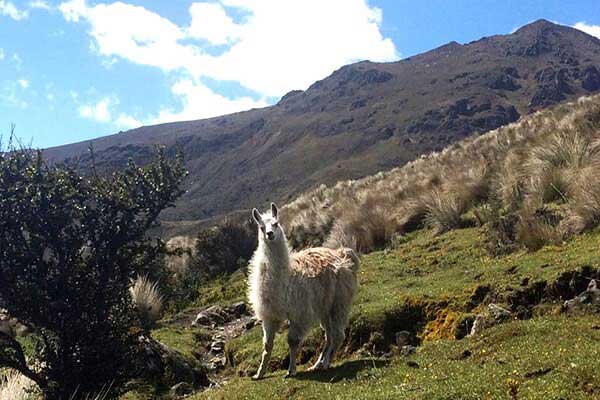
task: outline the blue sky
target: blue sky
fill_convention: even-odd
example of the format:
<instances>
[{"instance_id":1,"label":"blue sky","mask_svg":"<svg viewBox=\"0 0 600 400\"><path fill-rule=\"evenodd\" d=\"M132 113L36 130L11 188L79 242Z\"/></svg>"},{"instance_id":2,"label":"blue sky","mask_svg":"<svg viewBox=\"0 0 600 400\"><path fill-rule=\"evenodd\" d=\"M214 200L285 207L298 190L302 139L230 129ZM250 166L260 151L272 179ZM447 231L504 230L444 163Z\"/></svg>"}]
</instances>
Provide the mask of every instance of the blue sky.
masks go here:
<instances>
[{"instance_id":1,"label":"blue sky","mask_svg":"<svg viewBox=\"0 0 600 400\"><path fill-rule=\"evenodd\" d=\"M453 40L463 43L494 34L508 33L522 25L540 18L579 28L600 37L600 8L597 1L501 1L301 0L231 0L197 1L171 0L153 1L125 0L121 2L86 0L0 0L0 134L6 135L11 123L16 124L18 136L38 147L47 147L89 139L148 124L208 117L272 104L289 90L304 89L341 66L359 60L392 61L428 50Z\"/></svg>"}]
</instances>

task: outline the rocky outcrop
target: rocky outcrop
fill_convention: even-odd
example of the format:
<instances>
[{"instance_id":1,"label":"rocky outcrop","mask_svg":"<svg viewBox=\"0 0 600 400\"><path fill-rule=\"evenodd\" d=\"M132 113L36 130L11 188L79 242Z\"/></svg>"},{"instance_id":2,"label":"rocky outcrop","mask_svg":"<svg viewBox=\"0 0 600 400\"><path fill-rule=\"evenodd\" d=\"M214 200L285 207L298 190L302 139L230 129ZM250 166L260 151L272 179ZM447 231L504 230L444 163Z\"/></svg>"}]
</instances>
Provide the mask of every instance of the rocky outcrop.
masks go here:
<instances>
[{"instance_id":1,"label":"rocky outcrop","mask_svg":"<svg viewBox=\"0 0 600 400\"><path fill-rule=\"evenodd\" d=\"M486 312L481 313L476 316L471 330L469 335L472 336L478 335L486 329L493 326L506 321L512 318L513 313L505 308L497 305L497 304L492 303L488 305Z\"/></svg>"},{"instance_id":2,"label":"rocky outcrop","mask_svg":"<svg viewBox=\"0 0 600 400\"><path fill-rule=\"evenodd\" d=\"M573 312L579 310L588 306L600 306L600 290L598 287L596 280L591 280L586 290L582 292L578 295L572 299L565 301L563 305L563 310L567 312Z\"/></svg>"},{"instance_id":3,"label":"rocky outcrop","mask_svg":"<svg viewBox=\"0 0 600 400\"><path fill-rule=\"evenodd\" d=\"M248 307L246 303L242 301L233 304L226 307L219 306L217 305L209 307L199 312L194 320L191 324L193 326L202 326L215 327L232 321L250 315Z\"/></svg>"},{"instance_id":4,"label":"rocky outcrop","mask_svg":"<svg viewBox=\"0 0 600 400\"><path fill-rule=\"evenodd\" d=\"M139 349L136 359L136 365L137 375L149 381L160 382L163 384L174 385L184 382L188 385L195 388L208 387L211 383L208 377L206 369L194 365L184 358L181 354L160 342L147 336L140 336Z\"/></svg>"},{"instance_id":5,"label":"rocky outcrop","mask_svg":"<svg viewBox=\"0 0 600 400\"><path fill-rule=\"evenodd\" d=\"M1 332L14 338L17 337L23 336L29 333L30 329L25 325L20 322L15 318L10 316L5 309L0 309L0 332Z\"/></svg>"}]
</instances>

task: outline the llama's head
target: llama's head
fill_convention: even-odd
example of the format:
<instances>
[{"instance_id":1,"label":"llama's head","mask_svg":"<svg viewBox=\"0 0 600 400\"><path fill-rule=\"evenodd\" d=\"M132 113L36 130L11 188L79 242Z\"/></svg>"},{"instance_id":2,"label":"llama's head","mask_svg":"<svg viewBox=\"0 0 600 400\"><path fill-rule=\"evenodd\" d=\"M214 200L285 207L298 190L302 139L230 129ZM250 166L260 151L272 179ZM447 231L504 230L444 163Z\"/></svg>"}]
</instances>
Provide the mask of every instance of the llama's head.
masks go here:
<instances>
[{"instance_id":1,"label":"llama's head","mask_svg":"<svg viewBox=\"0 0 600 400\"><path fill-rule=\"evenodd\" d=\"M274 242L280 240L284 238L284 234L278 220L278 210L277 206L273 203L271 203L271 209L269 213L261 214L255 207L252 211L253 218L259 227L259 233L265 241L270 242Z\"/></svg>"}]
</instances>

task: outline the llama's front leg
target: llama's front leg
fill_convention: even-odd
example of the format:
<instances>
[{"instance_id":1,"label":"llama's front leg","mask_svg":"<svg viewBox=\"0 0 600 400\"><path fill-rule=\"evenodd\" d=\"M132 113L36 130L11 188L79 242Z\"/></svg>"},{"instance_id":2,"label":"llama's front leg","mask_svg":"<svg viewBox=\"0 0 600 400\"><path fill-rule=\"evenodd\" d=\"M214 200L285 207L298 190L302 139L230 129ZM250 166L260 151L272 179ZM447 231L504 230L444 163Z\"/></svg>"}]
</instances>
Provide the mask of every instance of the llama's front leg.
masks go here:
<instances>
[{"instance_id":1,"label":"llama's front leg","mask_svg":"<svg viewBox=\"0 0 600 400\"><path fill-rule=\"evenodd\" d=\"M273 346L275 335L278 328L280 324L274 321L263 321L263 351L262 356L261 363L257 372L253 377L254 380L263 378L269 363Z\"/></svg>"},{"instance_id":2,"label":"llama's front leg","mask_svg":"<svg viewBox=\"0 0 600 400\"><path fill-rule=\"evenodd\" d=\"M288 371L286 377L294 376L296 373L297 355L303 338L305 334L305 330L299 325L291 322L288 332L288 343L290 352L289 363Z\"/></svg>"}]
</instances>

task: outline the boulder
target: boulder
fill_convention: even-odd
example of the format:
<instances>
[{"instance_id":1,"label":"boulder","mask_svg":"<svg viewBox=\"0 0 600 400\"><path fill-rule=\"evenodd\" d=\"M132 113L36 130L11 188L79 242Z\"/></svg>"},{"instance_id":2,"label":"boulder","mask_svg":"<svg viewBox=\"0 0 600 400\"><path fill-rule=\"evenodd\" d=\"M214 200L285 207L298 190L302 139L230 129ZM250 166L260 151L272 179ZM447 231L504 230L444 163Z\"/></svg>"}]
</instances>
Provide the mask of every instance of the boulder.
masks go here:
<instances>
[{"instance_id":1,"label":"boulder","mask_svg":"<svg viewBox=\"0 0 600 400\"><path fill-rule=\"evenodd\" d=\"M415 353L417 349L415 346L410 345L406 345L401 347L400 354L403 356L407 356L411 355Z\"/></svg>"},{"instance_id":2,"label":"boulder","mask_svg":"<svg viewBox=\"0 0 600 400\"><path fill-rule=\"evenodd\" d=\"M194 389L189 383L185 382L180 382L172 387L170 390L172 396L175 397L181 397L190 394L194 391Z\"/></svg>"},{"instance_id":3,"label":"boulder","mask_svg":"<svg viewBox=\"0 0 600 400\"><path fill-rule=\"evenodd\" d=\"M582 306L587 305L597 306L600 305L600 290L596 281L592 279L588 285L587 289L574 298L566 301L563 305L563 310L567 312L571 312L582 307Z\"/></svg>"},{"instance_id":4,"label":"boulder","mask_svg":"<svg viewBox=\"0 0 600 400\"><path fill-rule=\"evenodd\" d=\"M216 327L243 317L250 315L249 309L246 303L242 301L240 301L229 306L223 307L217 305L209 307L199 312L192 324L192 326L199 326Z\"/></svg>"},{"instance_id":5,"label":"boulder","mask_svg":"<svg viewBox=\"0 0 600 400\"><path fill-rule=\"evenodd\" d=\"M239 318L246 315L249 315L249 310L247 305L244 301L240 301L229 306L227 309L228 312L233 315L237 318Z\"/></svg>"},{"instance_id":6,"label":"boulder","mask_svg":"<svg viewBox=\"0 0 600 400\"><path fill-rule=\"evenodd\" d=\"M512 314L511 311L510 311L493 303L488 305L488 309L492 318L498 322L500 322L511 318Z\"/></svg>"},{"instance_id":7,"label":"boulder","mask_svg":"<svg viewBox=\"0 0 600 400\"><path fill-rule=\"evenodd\" d=\"M400 331L395 334L395 338L396 344L400 349L404 346L413 344L415 342L415 338L413 334L411 332L407 331Z\"/></svg>"},{"instance_id":8,"label":"boulder","mask_svg":"<svg viewBox=\"0 0 600 400\"><path fill-rule=\"evenodd\" d=\"M470 336L475 336L479 334L486 328L488 324L488 320L487 316L483 314L480 314L476 316L476 317L470 332Z\"/></svg>"},{"instance_id":9,"label":"boulder","mask_svg":"<svg viewBox=\"0 0 600 400\"><path fill-rule=\"evenodd\" d=\"M485 329L505 321L513 317L513 313L506 309L493 303L488 305L488 312L481 313L476 316L471 329L469 336L473 336L479 334Z\"/></svg>"},{"instance_id":10,"label":"boulder","mask_svg":"<svg viewBox=\"0 0 600 400\"><path fill-rule=\"evenodd\" d=\"M221 307L216 305L208 308L200 312L192 323L192 326L208 326L212 327L223 324L229 320L229 314Z\"/></svg>"},{"instance_id":11,"label":"boulder","mask_svg":"<svg viewBox=\"0 0 600 400\"><path fill-rule=\"evenodd\" d=\"M28 327L20 322L15 318L11 317L5 309L0 309L0 332L4 333L14 338L27 335L30 331Z\"/></svg>"},{"instance_id":12,"label":"boulder","mask_svg":"<svg viewBox=\"0 0 600 400\"><path fill-rule=\"evenodd\" d=\"M158 341L146 336L141 336L139 340L140 348L136 362L136 368L139 376L151 379L156 379L166 384L178 384L184 382L194 387L206 387L210 385L206 370L202 368L197 368L189 363L181 354Z\"/></svg>"}]
</instances>

